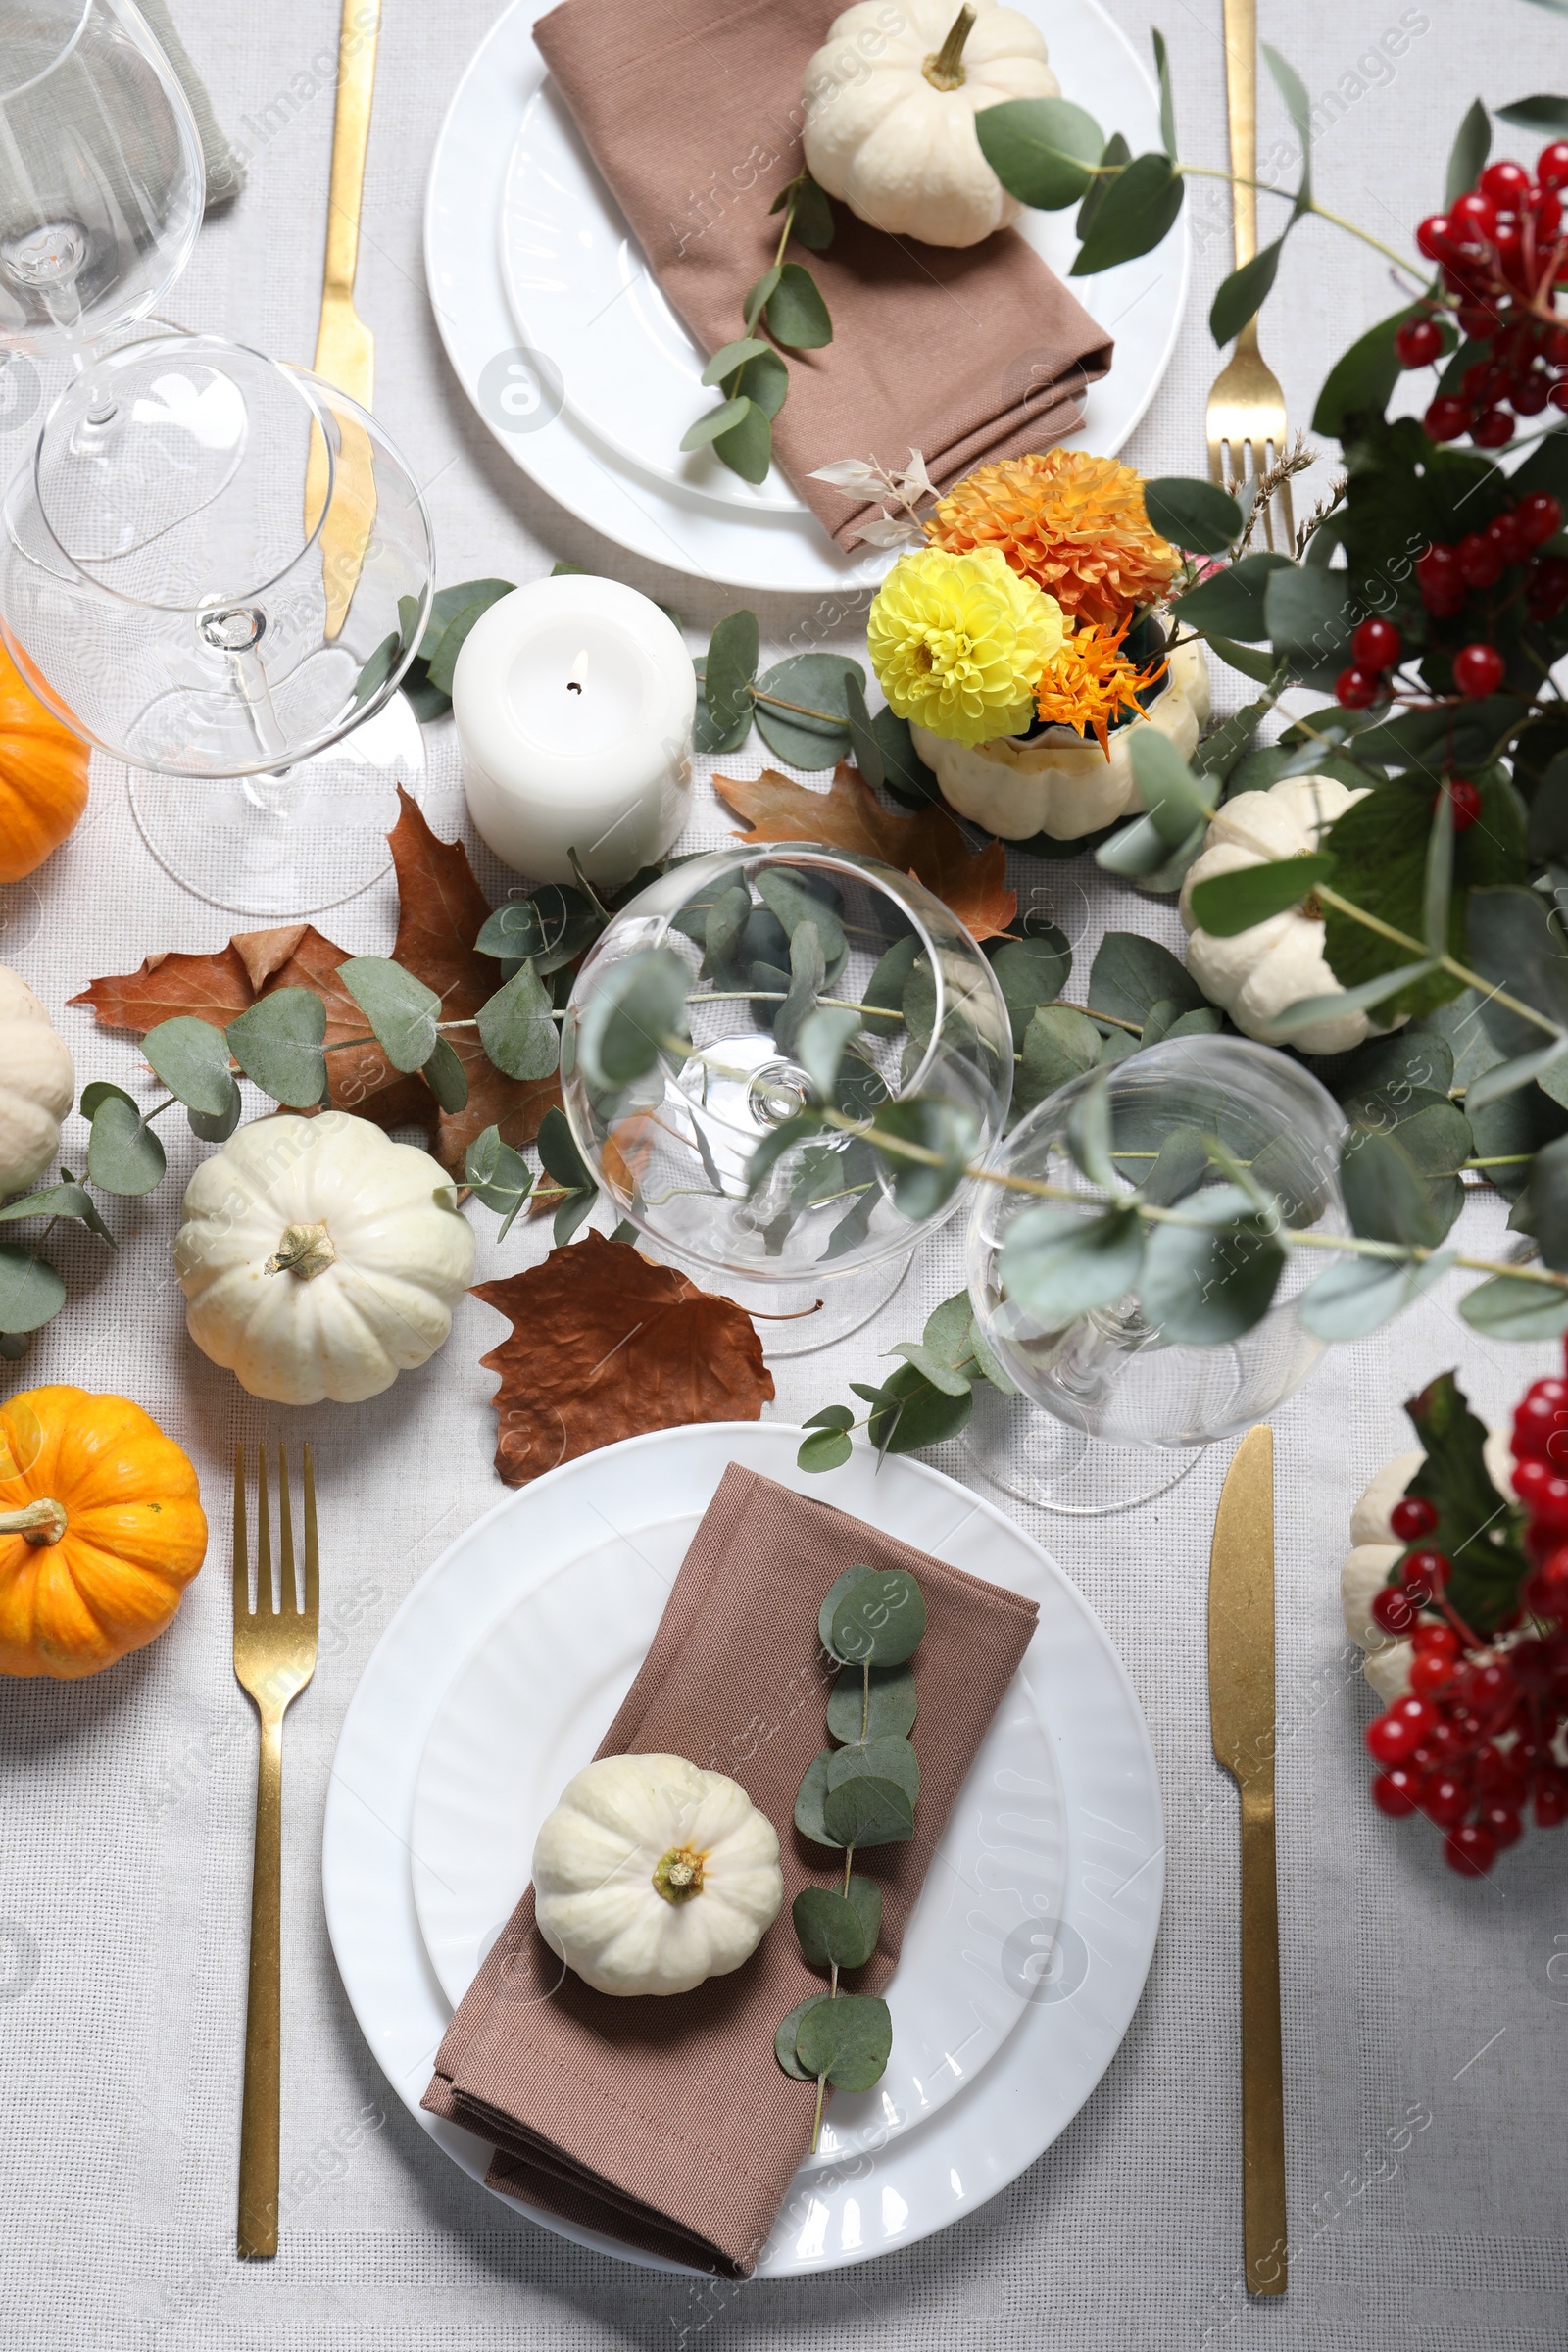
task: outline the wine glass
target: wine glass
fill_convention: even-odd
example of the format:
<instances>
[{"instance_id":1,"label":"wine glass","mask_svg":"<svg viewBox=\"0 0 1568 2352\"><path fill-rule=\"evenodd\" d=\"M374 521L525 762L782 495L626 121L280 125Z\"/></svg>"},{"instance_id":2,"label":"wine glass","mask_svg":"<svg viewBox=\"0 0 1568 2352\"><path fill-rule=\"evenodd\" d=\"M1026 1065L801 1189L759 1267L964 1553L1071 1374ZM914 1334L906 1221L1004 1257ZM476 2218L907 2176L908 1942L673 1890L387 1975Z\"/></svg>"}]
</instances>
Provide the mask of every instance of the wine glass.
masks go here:
<instances>
[{"instance_id":1,"label":"wine glass","mask_svg":"<svg viewBox=\"0 0 1568 2352\"><path fill-rule=\"evenodd\" d=\"M168 61L131 0L0 0L0 350L77 352L148 316L185 268L200 226L204 192L204 159L190 107Z\"/></svg>"},{"instance_id":2,"label":"wine glass","mask_svg":"<svg viewBox=\"0 0 1568 2352\"><path fill-rule=\"evenodd\" d=\"M1037 1203L1027 1193L977 1183L966 1242L971 1303L995 1356L1021 1394L1010 1399L982 1381L963 1442L979 1468L1007 1494L1056 1512L1096 1515L1149 1499L1185 1477L1207 1443L1242 1430L1287 1399L1309 1374L1325 1345L1302 1326L1296 1304L1327 1252L1290 1250L1270 1306L1258 1323L1223 1345L1201 1346L1175 1340L1147 1320L1134 1295L1055 1328L1006 1294L1000 1258L1010 1228ZM1225 1035L1171 1040L1126 1058L1108 1076L1113 1164L1130 1185L1141 1183L1172 1138L1180 1139L1166 1166L1188 1152L1182 1199L1232 1179L1202 1149L1210 1138L1275 1198L1285 1225L1331 1235L1348 1230L1337 1175L1346 1119L1328 1092L1298 1062L1264 1046ZM1021 1121L992 1160L996 1170L1086 1194L1095 1192L1068 1149L1068 1116L1098 1076L1091 1072L1056 1091Z\"/></svg>"},{"instance_id":3,"label":"wine glass","mask_svg":"<svg viewBox=\"0 0 1568 2352\"><path fill-rule=\"evenodd\" d=\"M679 862L627 904L593 947L573 986L562 1034L564 1103L577 1143L616 1210L704 1288L725 1292L758 1316L769 1354L797 1354L826 1345L868 1320L904 1279L915 1242L944 1222L961 1196L915 1201L862 1136L829 1127L789 1142L757 1191L748 1190L751 1155L792 1116L826 1101L844 1119L865 1121L881 1106L915 1094L946 1106L973 1154L982 1155L1000 1133L1011 1096L1012 1047L1007 1010L987 959L954 915L915 880L861 857L804 843L730 848ZM652 949L673 951L686 970L690 1047L662 1046L653 1068L624 1086L590 1085L579 1046L596 1002L627 960ZM806 999L795 983L817 956L816 1007L844 1013L842 1058L824 1095L820 1052L801 1036Z\"/></svg>"},{"instance_id":4,"label":"wine glass","mask_svg":"<svg viewBox=\"0 0 1568 2352\"><path fill-rule=\"evenodd\" d=\"M167 335L126 344L94 360L59 397L6 500L0 555L0 626L27 682L69 724L131 767L134 816L153 855L179 883L211 904L242 913L299 915L340 903L385 872L399 781L416 789L423 767L418 726L395 688L418 643L430 601L433 558L428 516L408 466L372 416L324 380L217 337Z\"/></svg>"}]
</instances>

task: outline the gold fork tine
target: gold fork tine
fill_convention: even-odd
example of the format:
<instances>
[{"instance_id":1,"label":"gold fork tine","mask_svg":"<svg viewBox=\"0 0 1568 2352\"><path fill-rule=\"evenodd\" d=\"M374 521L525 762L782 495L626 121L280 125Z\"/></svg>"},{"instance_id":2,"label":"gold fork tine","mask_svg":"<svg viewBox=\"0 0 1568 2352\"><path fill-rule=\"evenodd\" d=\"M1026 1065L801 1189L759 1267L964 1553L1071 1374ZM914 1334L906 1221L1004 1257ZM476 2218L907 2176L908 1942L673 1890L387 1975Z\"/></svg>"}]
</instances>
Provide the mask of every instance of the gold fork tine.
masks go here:
<instances>
[{"instance_id":1,"label":"gold fork tine","mask_svg":"<svg viewBox=\"0 0 1568 2352\"><path fill-rule=\"evenodd\" d=\"M258 1448L258 1474L259 1478L257 1549L258 1557L256 1613L260 1618L272 1615L272 1573L270 1540L270 1511L268 1482L267 1448L264 1443Z\"/></svg>"},{"instance_id":2,"label":"gold fork tine","mask_svg":"<svg viewBox=\"0 0 1568 2352\"><path fill-rule=\"evenodd\" d=\"M280 1609L283 1616L290 1617L298 1614L289 1485L285 1447L280 1441L278 1447L280 1583Z\"/></svg>"},{"instance_id":3,"label":"gold fork tine","mask_svg":"<svg viewBox=\"0 0 1568 2352\"><path fill-rule=\"evenodd\" d=\"M249 1583L249 1558L247 1544L244 1453L242 1445L236 1444L235 1450L233 1496L233 1606L236 1629L250 1613Z\"/></svg>"},{"instance_id":4,"label":"gold fork tine","mask_svg":"<svg viewBox=\"0 0 1568 2352\"><path fill-rule=\"evenodd\" d=\"M1211 480L1222 487L1234 487L1245 504L1253 499L1262 476L1290 454L1283 388L1260 355L1255 318L1243 328L1209 394L1206 421ZM1256 254L1256 0L1223 0L1231 169L1237 177L1232 189L1236 267L1241 268ZM1289 481L1282 483L1258 515L1264 542L1272 551L1295 554L1295 527Z\"/></svg>"},{"instance_id":5,"label":"gold fork tine","mask_svg":"<svg viewBox=\"0 0 1568 2352\"><path fill-rule=\"evenodd\" d=\"M312 1634L316 1632L318 1622L318 1566L316 1506L313 1465L310 1445L306 1442L303 1448L304 1465L305 1617Z\"/></svg>"}]
</instances>

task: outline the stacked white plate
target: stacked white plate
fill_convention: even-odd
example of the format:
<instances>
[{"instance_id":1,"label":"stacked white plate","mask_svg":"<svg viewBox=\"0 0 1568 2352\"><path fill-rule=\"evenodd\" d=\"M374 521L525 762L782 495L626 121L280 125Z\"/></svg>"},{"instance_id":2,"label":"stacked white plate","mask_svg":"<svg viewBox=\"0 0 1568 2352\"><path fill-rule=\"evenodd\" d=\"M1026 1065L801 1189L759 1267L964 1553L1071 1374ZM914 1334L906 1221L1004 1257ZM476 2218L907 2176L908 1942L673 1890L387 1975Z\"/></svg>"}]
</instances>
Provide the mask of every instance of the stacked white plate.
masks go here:
<instances>
[{"instance_id":1,"label":"stacked white plate","mask_svg":"<svg viewBox=\"0 0 1568 2352\"><path fill-rule=\"evenodd\" d=\"M556 0L512 0L472 59L451 104L432 161L425 215L426 276L441 335L463 388L508 455L564 507L619 545L682 572L746 587L807 593L873 587L892 559L887 553L839 551L776 468L757 487L739 480L709 451L680 455L681 436L715 397L699 383L706 359L664 299L548 76L531 26ZM1147 409L1170 361L1186 304L1190 254L1185 212L1157 250L1072 286L1117 346L1111 374L1089 391L1080 441L1102 455L1119 450ZM1144 62L1095 0L1011 0L1043 29L1063 94L1088 109L1107 135L1120 130L1135 155L1159 146L1158 97ZM1029 213L1018 226L1058 274L1066 274L1076 251L1071 213ZM868 449L825 452L823 459L873 455ZM902 463L904 451L876 451L885 462Z\"/></svg>"},{"instance_id":2,"label":"stacked white plate","mask_svg":"<svg viewBox=\"0 0 1568 2352\"><path fill-rule=\"evenodd\" d=\"M324 1904L336 1958L361 2028L398 2095L442 2149L480 2182L490 2147L418 2108L446 2024L526 1884L534 1836L569 1775L590 1759L648 1649L687 1545L731 1461L832 1503L976 1575L1029 1594L1041 1608L1036 1638L982 1745L942 1838L887 1994L894 2020L894 2057L875 2092L834 2099L820 2154L805 2163L759 2267L759 2276L792 2276L866 2259L933 2232L1004 2186L1057 2136L1103 2074L1131 2020L1153 1950L1162 1894L1162 1819L1152 1752L1135 1694L1100 1622L1054 1562L999 1511L923 1463L863 1452L824 1478L796 1470L799 1429L741 1422L652 1433L573 1461L507 1497L449 1548L409 1594L372 1653L344 1722L328 1788L323 1854ZM654 2259L532 2207L521 2209L563 2235L635 2262Z\"/></svg>"}]
</instances>

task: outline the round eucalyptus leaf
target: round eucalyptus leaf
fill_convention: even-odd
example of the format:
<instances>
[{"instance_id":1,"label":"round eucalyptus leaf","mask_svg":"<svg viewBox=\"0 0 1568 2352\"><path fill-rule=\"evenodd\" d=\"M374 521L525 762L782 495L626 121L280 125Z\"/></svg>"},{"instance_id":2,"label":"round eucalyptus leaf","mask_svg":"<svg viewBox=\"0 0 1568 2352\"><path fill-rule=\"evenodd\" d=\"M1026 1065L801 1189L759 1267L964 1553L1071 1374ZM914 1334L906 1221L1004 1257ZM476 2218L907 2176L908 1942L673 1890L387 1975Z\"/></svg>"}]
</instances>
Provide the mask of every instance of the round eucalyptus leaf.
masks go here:
<instances>
[{"instance_id":1,"label":"round eucalyptus leaf","mask_svg":"<svg viewBox=\"0 0 1568 2352\"><path fill-rule=\"evenodd\" d=\"M826 1793L826 1774L829 1761L835 1750L826 1747L811 1761L799 1787L793 1813L796 1828L808 1839L826 1845L836 1845L843 1842L828 1830L823 1810Z\"/></svg>"},{"instance_id":2,"label":"round eucalyptus leaf","mask_svg":"<svg viewBox=\"0 0 1568 2352\"><path fill-rule=\"evenodd\" d=\"M804 1957L812 1967L854 1969L865 1964L875 1947L881 1917L881 1889L873 1881L851 1879L852 1891L858 1888L858 1900L820 1886L808 1886L796 1896L792 1909L793 1924Z\"/></svg>"},{"instance_id":3,"label":"round eucalyptus leaf","mask_svg":"<svg viewBox=\"0 0 1568 2352\"><path fill-rule=\"evenodd\" d=\"M815 1430L803 1441L798 1450L797 1463L801 1470L815 1473L825 1473L840 1466L851 1458L853 1451L852 1440L845 1431L833 1428Z\"/></svg>"},{"instance_id":4,"label":"round eucalyptus leaf","mask_svg":"<svg viewBox=\"0 0 1568 2352\"><path fill-rule=\"evenodd\" d=\"M685 963L670 950L649 949L631 956L603 976L582 1011L579 1038L580 1062L590 1085L612 1090L630 1083L656 1066L666 1036L685 1033L687 974Z\"/></svg>"},{"instance_id":5,"label":"round eucalyptus leaf","mask_svg":"<svg viewBox=\"0 0 1568 2352\"><path fill-rule=\"evenodd\" d=\"M827 1770L827 1787L829 1794L857 1777L867 1776L892 1782L903 1789L911 1806L917 1801L920 1782L919 1766L911 1743L901 1735L875 1737L863 1744L849 1744L834 1751Z\"/></svg>"},{"instance_id":6,"label":"round eucalyptus leaf","mask_svg":"<svg viewBox=\"0 0 1568 2352\"><path fill-rule=\"evenodd\" d=\"M796 2055L807 2076L818 2079L825 2076L835 2086L850 2092L869 2089L882 2078L891 2049L892 2026L887 2004L872 1995L841 1995L818 2000L808 2008L797 2029Z\"/></svg>"},{"instance_id":7,"label":"round eucalyptus leaf","mask_svg":"<svg viewBox=\"0 0 1568 2352\"><path fill-rule=\"evenodd\" d=\"M771 750L790 764L809 772L831 767L848 756L851 741L846 679L853 677L863 690L865 672L859 663L843 655L809 653L789 657L757 680L758 696L773 695L802 709L781 710L760 699L756 706L757 726ZM808 711L825 714L813 718Z\"/></svg>"},{"instance_id":8,"label":"round eucalyptus leaf","mask_svg":"<svg viewBox=\"0 0 1568 2352\"><path fill-rule=\"evenodd\" d=\"M808 2011L830 1997L826 1992L819 1992L797 2005L780 2022L775 2033L775 2055L781 2068L794 2079L805 2081L814 2080L799 2062L796 2045L800 2023Z\"/></svg>"},{"instance_id":9,"label":"round eucalyptus leaf","mask_svg":"<svg viewBox=\"0 0 1568 2352\"><path fill-rule=\"evenodd\" d=\"M346 959L336 975L365 1014L377 1041L393 1067L407 1074L422 1068L434 1053L442 999L414 975L388 957L361 956Z\"/></svg>"},{"instance_id":10,"label":"round eucalyptus leaf","mask_svg":"<svg viewBox=\"0 0 1568 2352\"><path fill-rule=\"evenodd\" d=\"M466 1107L469 1090L466 1072L463 1062L448 1039L438 1036L430 1056L422 1067L422 1073L441 1109L450 1115L456 1115Z\"/></svg>"},{"instance_id":11,"label":"round eucalyptus leaf","mask_svg":"<svg viewBox=\"0 0 1568 2352\"><path fill-rule=\"evenodd\" d=\"M22 1245L0 1243L0 1331L9 1337L28 1333L48 1322L65 1305L67 1294L65 1284L54 1267Z\"/></svg>"},{"instance_id":12,"label":"round eucalyptus leaf","mask_svg":"<svg viewBox=\"0 0 1568 2352\"><path fill-rule=\"evenodd\" d=\"M849 1745L890 1737L906 1738L917 1716L916 1680L907 1664L865 1669L856 1666L846 1667L837 1678L827 1703L827 1727L833 1738Z\"/></svg>"},{"instance_id":13,"label":"round eucalyptus leaf","mask_svg":"<svg viewBox=\"0 0 1568 2352\"><path fill-rule=\"evenodd\" d=\"M230 1053L243 1071L272 1100L293 1108L314 1108L321 1102L327 1070L321 1049L326 1027L326 1007L321 998L309 989L282 989L266 996L231 1022L224 1033Z\"/></svg>"},{"instance_id":14,"label":"round eucalyptus leaf","mask_svg":"<svg viewBox=\"0 0 1568 2352\"><path fill-rule=\"evenodd\" d=\"M833 1582L820 1606L818 1620L819 1637L823 1647L831 1651L833 1614L840 1600L859 1582L876 1574L868 1565L858 1564L845 1569Z\"/></svg>"},{"instance_id":15,"label":"round eucalyptus leaf","mask_svg":"<svg viewBox=\"0 0 1568 2352\"><path fill-rule=\"evenodd\" d=\"M535 1081L551 1076L559 1065L560 1041L551 1002L531 962L525 961L519 971L480 1007L477 1016L478 1035L489 1060L509 1078Z\"/></svg>"},{"instance_id":16,"label":"round eucalyptus leaf","mask_svg":"<svg viewBox=\"0 0 1568 2352\"><path fill-rule=\"evenodd\" d=\"M223 1032L209 1022L190 1016L176 1016L154 1026L142 1038L142 1053L157 1076L187 1108L214 1118L227 1114L235 1092L229 1065L229 1054Z\"/></svg>"},{"instance_id":17,"label":"round eucalyptus leaf","mask_svg":"<svg viewBox=\"0 0 1568 2352\"><path fill-rule=\"evenodd\" d=\"M237 1127L241 1118L243 1105L239 1088L231 1082L230 1095L226 1109L211 1115L195 1109L188 1110L187 1117L191 1132L201 1141L217 1145L224 1143Z\"/></svg>"},{"instance_id":18,"label":"round eucalyptus leaf","mask_svg":"<svg viewBox=\"0 0 1568 2352\"><path fill-rule=\"evenodd\" d=\"M88 1156L88 1175L102 1190L125 1197L136 1197L151 1191L162 1179L168 1168L162 1141L143 1119L137 1107L119 1095L110 1095L99 1102L92 1120Z\"/></svg>"},{"instance_id":19,"label":"round eucalyptus leaf","mask_svg":"<svg viewBox=\"0 0 1568 2352\"><path fill-rule=\"evenodd\" d=\"M870 1846L908 1841L914 1835L913 1805L904 1788L896 1782L875 1775L858 1774L824 1794L821 1817L830 1842L845 1846ZM834 1756L853 1751L833 1750Z\"/></svg>"},{"instance_id":20,"label":"round eucalyptus leaf","mask_svg":"<svg viewBox=\"0 0 1568 2352\"><path fill-rule=\"evenodd\" d=\"M827 1648L846 1664L894 1665L910 1657L927 1627L926 1605L918 1583L910 1571L902 1568L876 1572L858 1581L834 1602Z\"/></svg>"}]
</instances>

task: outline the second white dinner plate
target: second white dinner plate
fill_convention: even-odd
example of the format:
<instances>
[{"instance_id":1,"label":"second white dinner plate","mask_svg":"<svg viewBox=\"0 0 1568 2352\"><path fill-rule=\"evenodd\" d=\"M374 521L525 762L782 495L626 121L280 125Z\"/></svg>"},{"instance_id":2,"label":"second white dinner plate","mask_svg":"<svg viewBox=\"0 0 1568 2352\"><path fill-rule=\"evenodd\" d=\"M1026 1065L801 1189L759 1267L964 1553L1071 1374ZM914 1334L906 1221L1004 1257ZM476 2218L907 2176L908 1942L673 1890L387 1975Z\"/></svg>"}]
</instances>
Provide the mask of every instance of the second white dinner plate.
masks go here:
<instances>
[{"instance_id":1,"label":"second white dinner plate","mask_svg":"<svg viewBox=\"0 0 1568 2352\"><path fill-rule=\"evenodd\" d=\"M1153 1950L1162 1891L1162 1825L1153 1758L1137 1700L1104 1632L1074 1586L1019 1528L956 1483L908 1456L881 1464L864 1447L825 1478L801 1473L794 1462L801 1430L742 1422L651 1433L570 1462L502 1500L425 1572L382 1635L347 1712L333 1764L323 1838L323 1895L334 1954L360 2026L394 2088L426 2132L478 2182L491 2161L489 2144L419 2108L453 2006L421 1934L412 1860L421 1758L458 1677L530 1597L593 1553L623 1546L658 1559L659 1530L701 1516L731 1460L832 1503L982 1577L1026 1592L1040 1604L1040 1625L1023 1667L1061 1792L1062 1890L1054 1917L1023 1919L995 1954L993 1968L1014 1997L1014 2022L977 2071L963 2069L947 2098L924 2115L896 2115L866 2143L801 2171L759 2266L759 2276L794 2277L866 2259L928 2234L997 2192L1050 2145L1100 2081L1131 2020ZM1045 1814L1028 1780L1001 1788L994 1817L1003 1835L1030 1851ZM500 2200L568 2238L634 2262L675 2268L539 2209ZM612 1671L593 1697L596 1744L619 1695ZM586 1719L567 1738L589 1740Z\"/></svg>"}]
</instances>

